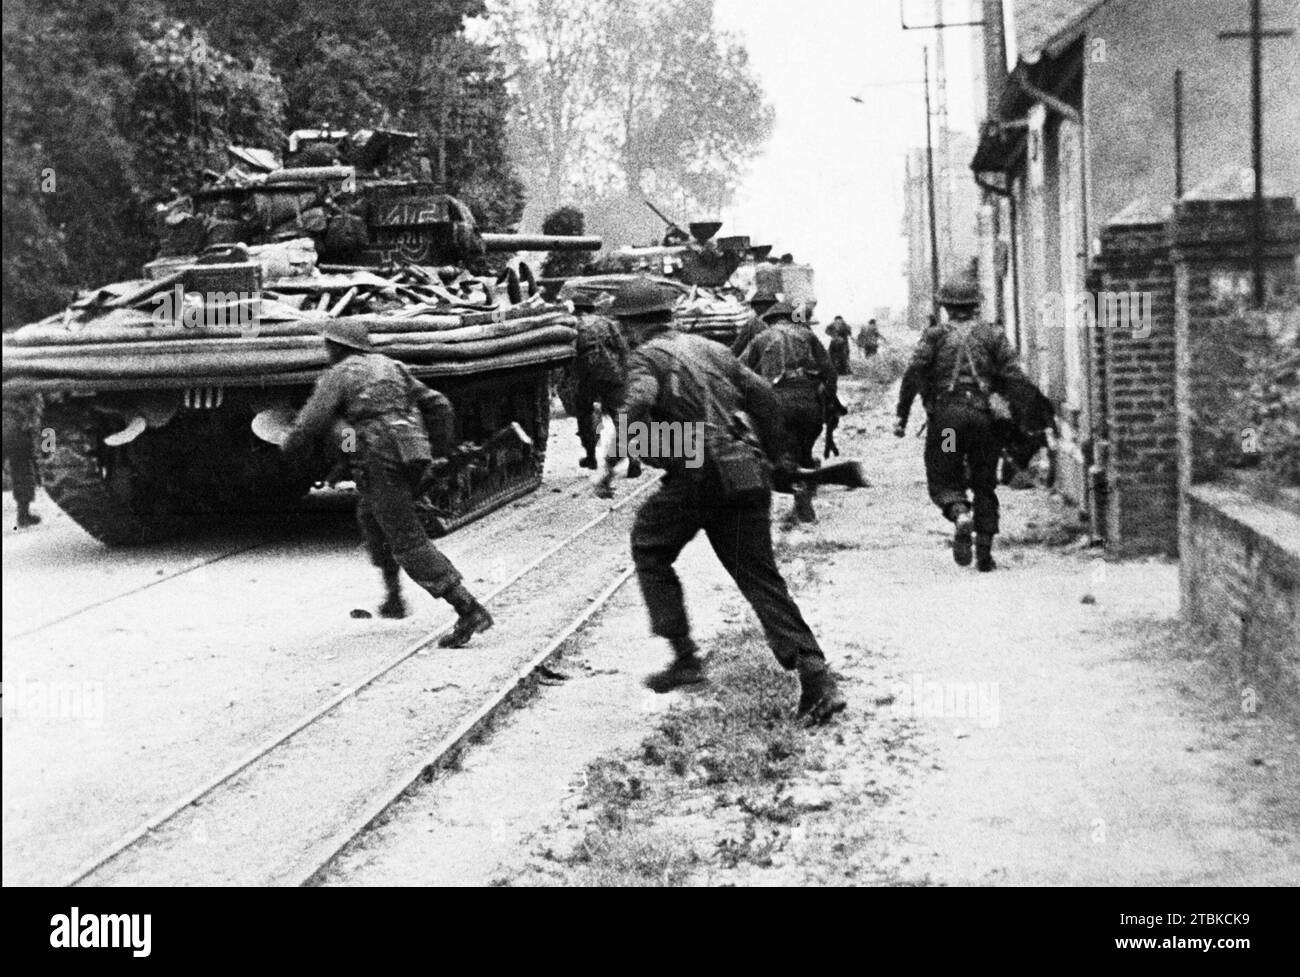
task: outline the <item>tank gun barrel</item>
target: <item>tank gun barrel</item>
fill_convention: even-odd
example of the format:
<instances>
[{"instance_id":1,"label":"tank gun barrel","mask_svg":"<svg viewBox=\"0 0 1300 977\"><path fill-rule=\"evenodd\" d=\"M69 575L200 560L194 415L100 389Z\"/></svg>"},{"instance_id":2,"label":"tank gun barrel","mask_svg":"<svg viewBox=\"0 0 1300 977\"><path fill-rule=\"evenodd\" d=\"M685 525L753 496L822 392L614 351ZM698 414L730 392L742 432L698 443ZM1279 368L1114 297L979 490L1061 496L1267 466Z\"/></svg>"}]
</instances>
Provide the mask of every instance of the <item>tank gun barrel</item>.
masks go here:
<instances>
[{"instance_id":1,"label":"tank gun barrel","mask_svg":"<svg viewBox=\"0 0 1300 977\"><path fill-rule=\"evenodd\" d=\"M599 251L604 241L598 236L556 235L532 234L482 233L481 238L486 252L541 251Z\"/></svg>"}]
</instances>

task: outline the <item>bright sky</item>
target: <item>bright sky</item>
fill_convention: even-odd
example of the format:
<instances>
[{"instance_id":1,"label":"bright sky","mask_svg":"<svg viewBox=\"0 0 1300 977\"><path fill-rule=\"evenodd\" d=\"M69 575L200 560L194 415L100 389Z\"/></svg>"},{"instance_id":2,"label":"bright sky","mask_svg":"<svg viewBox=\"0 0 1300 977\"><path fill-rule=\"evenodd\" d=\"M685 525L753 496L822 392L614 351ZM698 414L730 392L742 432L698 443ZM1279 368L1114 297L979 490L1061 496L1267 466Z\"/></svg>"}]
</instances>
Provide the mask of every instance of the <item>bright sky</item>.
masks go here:
<instances>
[{"instance_id":1,"label":"bright sky","mask_svg":"<svg viewBox=\"0 0 1300 977\"><path fill-rule=\"evenodd\" d=\"M907 148L924 146L924 104L922 86L886 84L922 79L922 45L931 45L931 71L934 67L934 31L902 31L897 0L715 0L718 25L742 36L777 118L765 155L754 163L735 205L719 216L725 221L722 233L748 234L755 244L772 243L776 254L787 252L815 267L819 320L842 314L851 322L863 321L880 305L905 305L905 244L902 234L904 164ZM956 27L944 31L950 128L973 132L971 53L979 27ZM908 23L934 23L935 0L906 0ZM944 0L945 21L972 20L970 0Z\"/></svg>"}]
</instances>

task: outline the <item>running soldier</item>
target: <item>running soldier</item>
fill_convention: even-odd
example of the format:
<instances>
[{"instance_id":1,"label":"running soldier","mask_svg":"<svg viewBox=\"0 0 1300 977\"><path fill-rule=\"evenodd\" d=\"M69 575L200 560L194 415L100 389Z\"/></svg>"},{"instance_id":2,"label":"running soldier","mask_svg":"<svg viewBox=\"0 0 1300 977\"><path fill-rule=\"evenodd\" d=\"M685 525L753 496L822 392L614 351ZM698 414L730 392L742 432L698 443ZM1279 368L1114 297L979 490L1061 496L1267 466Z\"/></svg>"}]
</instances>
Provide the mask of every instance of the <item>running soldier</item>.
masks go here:
<instances>
[{"instance_id":1,"label":"running soldier","mask_svg":"<svg viewBox=\"0 0 1300 977\"><path fill-rule=\"evenodd\" d=\"M766 314L770 326L757 336L741 356L741 362L773 385L783 408L784 422L790 438L796 463L803 468L817 467L813 452L829 408L838 408L837 375L825 348L809 326L794 320L795 312L788 302L779 302ZM808 486L795 485L793 521L809 523L817 521L813 506L814 489Z\"/></svg>"},{"instance_id":2,"label":"running soldier","mask_svg":"<svg viewBox=\"0 0 1300 977\"><path fill-rule=\"evenodd\" d=\"M802 690L797 713L811 723L825 722L846 706L817 642L776 567L771 541L769 472L760 452L787 472L794 469L794 457L788 452L780 403L770 386L714 342L672 329L671 298L647 281L622 292L611 310L627 330L633 348L625 406L629 423L667 422L704 432L704 452L696 468L680 457L645 459L666 472L659 489L640 507L632 531L633 558L654 634L670 641L675 658L668 668L647 678L646 685L657 693L704 682L705 666L690 632L682 587L673 565L684 546L703 529L714 551L756 613L777 661L787 670L797 670ZM764 446L761 451L735 436L732 418L740 411L747 412Z\"/></svg>"},{"instance_id":3,"label":"running soldier","mask_svg":"<svg viewBox=\"0 0 1300 977\"><path fill-rule=\"evenodd\" d=\"M979 294L973 283L947 283L940 291L939 302L948 312L949 322L926 329L902 379L894 435L903 437L914 397L920 393L928 416L924 457L930 498L954 526L953 555L957 565L970 566L973 530L977 570L987 573L997 566L992 555L993 537L999 532L999 504L996 492L1001 444L996 432L994 398L1004 396L1010 384L1026 382L1015 352L1001 327L978 320Z\"/></svg>"},{"instance_id":4,"label":"running soldier","mask_svg":"<svg viewBox=\"0 0 1300 977\"><path fill-rule=\"evenodd\" d=\"M774 293L766 291L757 291L750 300L750 305L754 315L743 325L730 349L734 355L739 357L755 336L768 327L765 318L767 313L777 302L777 297Z\"/></svg>"},{"instance_id":5,"label":"running soldier","mask_svg":"<svg viewBox=\"0 0 1300 977\"><path fill-rule=\"evenodd\" d=\"M858 332L857 343L864 359L869 358L877 354L880 342L880 335L876 320L872 319Z\"/></svg>"},{"instance_id":6,"label":"running soldier","mask_svg":"<svg viewBox=\"0 0 1300 977\"><path fill-rule=\"evenodd\" d=\"M405 365L373 350L366 328L357 323L334 320L322 329L331 366L317 381L315 390L300 412L282 448L286 453L303 450L331 433L341 433L359 493L357 516L372 561L381 571L387 595L378 612L385 618L404 618L407 609L401 593L400 568L431 595L449 602L459 615L453 630L439 640L440 647L461 647L494 624L491 616L466 588L455 566L430 542L414 503L437 458L446 458L454 442L454 412L448 399L413 377Z\"/></svg>"},{"instance_id":7,"label":"running soldier","mask_svg":"<svg viewBox=\"0 0 1300 977\"><path fill-rule=\"evenodd\" d=\"M576 289L566 295L562 289L561 296L573 304L577 321L576 358L574 364L574 411L577 419L578 435L584 454L578 463L582 468L597 469L596 453L599 425L596 404L600 403L600 410L614 422L623 400L629 351L626 339L617 324L597 311L599 306L596 295L589 290ZM634 479L641 475L641 464L636 458L629 458L627 476Z\"/></svg>"}]
</instances>

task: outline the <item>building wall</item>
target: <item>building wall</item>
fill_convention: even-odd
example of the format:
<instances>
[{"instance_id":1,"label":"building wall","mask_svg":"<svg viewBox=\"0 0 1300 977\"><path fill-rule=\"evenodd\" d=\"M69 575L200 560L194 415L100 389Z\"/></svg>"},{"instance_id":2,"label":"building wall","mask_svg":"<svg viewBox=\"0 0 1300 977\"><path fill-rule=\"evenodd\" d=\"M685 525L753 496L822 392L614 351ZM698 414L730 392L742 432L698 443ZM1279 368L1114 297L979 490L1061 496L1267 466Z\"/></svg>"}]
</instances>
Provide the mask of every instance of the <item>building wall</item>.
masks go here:
<instances>
[{"instance_id":1,"label":"building wall","mask_svg":"<svg viewBox=\"0 0 1300 977\"><path fill-rule=\"evenodd\" d=\"M1244 30L1250 25L1247 0L1114 0L1100 8L1088 24L1084 47L1084 94L1090 156L1088 220L1090 238L1135 198L1145 197L1160 205L1174 198L1173 73L1179 67L1184 73L1184 186L1190 189L1227 167L1251 166L1251 120L1249 41L1218 39L1220 30ZM1265 29L1294 29L1296 36L1264 41L1265 193L1271 196L1291 196L1300 192L1300 5L1290 0L1265 0Z\"/></svg>"}]
</instances>

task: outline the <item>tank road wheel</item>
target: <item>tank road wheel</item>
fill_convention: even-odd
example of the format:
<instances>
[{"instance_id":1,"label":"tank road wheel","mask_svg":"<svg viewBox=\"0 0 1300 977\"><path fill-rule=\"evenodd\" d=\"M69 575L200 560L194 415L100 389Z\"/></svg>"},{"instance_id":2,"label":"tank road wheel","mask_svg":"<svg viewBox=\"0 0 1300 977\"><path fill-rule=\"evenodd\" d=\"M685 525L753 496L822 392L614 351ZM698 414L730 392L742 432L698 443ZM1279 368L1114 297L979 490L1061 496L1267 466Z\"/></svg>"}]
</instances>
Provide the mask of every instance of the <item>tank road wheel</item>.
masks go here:
<instances>
[{"instance_id":1,"label":"tank road wheel","mask_svg":"<svg viewBox=\"0 0 1300 977\"><path fill-rule=\"evenodd\" d=\"M53 449L41 457L42 480L49 497L91 535L110 546L137 545L166 538L177 531L181 523L171 491L148 472L147 452L136 446L145 436L117 449L102 445L102 436L110 432L91 410L66 404L54 404L45 409L42 426L53 431Z\"/></svg>"}]
</instances>

